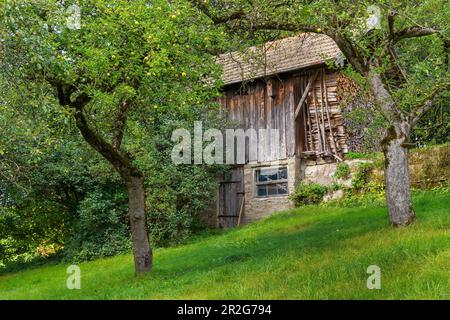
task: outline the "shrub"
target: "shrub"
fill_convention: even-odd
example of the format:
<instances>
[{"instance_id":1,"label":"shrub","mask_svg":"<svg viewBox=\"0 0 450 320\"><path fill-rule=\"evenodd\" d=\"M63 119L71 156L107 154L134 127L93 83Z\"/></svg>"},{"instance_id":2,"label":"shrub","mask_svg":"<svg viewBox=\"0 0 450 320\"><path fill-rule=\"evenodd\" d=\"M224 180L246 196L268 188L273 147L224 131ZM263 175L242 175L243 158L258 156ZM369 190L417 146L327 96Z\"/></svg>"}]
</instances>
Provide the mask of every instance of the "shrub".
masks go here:
<instances>
[{"instance_id":1,"label":"shrub","mask_svg":"<svg viewBox=\"0 0 450 320\"><path fill-rule=\"evenodd\" d=\"M295 206L299 206L311 204L317 204L321 202L325 194L328 190L328 187L315 183L306 183L302 182L296 187L290 197L293 202Z\"/></svg>"},{"instance_id":2,"label":"shrub","mask_svg":"<svg viewBox=\"0 0 450 320\"><path fill-rule=\"evenodd\" d=\"M177 166L165 163L164 167L155 167L154 174L148 178L147 198L148 220L148 224L151 237L151 241L154 246L164 247L181 243L188 239L192 234L204 228L201 222L201 214L208 209L214 198L216 183L215 177L200 167L194 166Z\"/></svg>"},{"instance_id":3,"label":"shrub","mask_svg":"<svg viewBox=\"0 0 450 320\"><path fill-rule=\"evenodd\" d=\"M327 188L328 193L330 191L336 191L341 189L345 189L344 188L341 184L337 183L333 183L328 187Z\"/></svg>"},{"instance_id":4,"label":"shrub","mask_svg":"<svg viewBox=\"0 0 450 320\"><path fill-rule=\"evenodd\" d=\"M350 192L346 192L345 197L337 201L331 202L326 204L330 206L349 207L376 207L374 206L380 207L385 206L385 198L383 193L368 192L358 193Z\"/></svg>"},{"instance_id":5,"label":"shrub","mask_svg":"<svg viewBox=\"0 0 450 320\"><path fill-rule=\"evenodd\" d=\"M338 164L336 170L334 174L334 177L338 179L345 179L349 177L350 173L350 168L348 164L344 162L342 162Z\"/></svg>"},{"instance_id":6,"label":"shrub","mask_svg":"<svg viewBox=\"0 0 450 320\"><path fill-rule=\"evenodd\" d=\"M0 207L0 268L13 264L27 263L38 258L46 255L52 252L46 249L54 247L54 253L60 248L63 241L61 234L65 224L71 223L63 213L61 208L49 202L42 200L39 206L32 204L27 207L13 208Z\"/></svg>"},{"instance_id":7,"label":"shrub","mask_svg":"<svg viewBox=\"0 0 450 320\"><path fill-rule=\"evenodd\" d=\"M148 226L150 234L150 239L153 246L164 247L183 242L191 233L192 216L176 209L177 198L174 190L159 185L158 189L148 191L147 203L148 213Z\"/></svg>"},{"instance_id":8,"label":"shrub","mask_svg":"<svg viewBox=\"0 0 450 320\"><path fill-rule=\"evenodd\" d=\"M360 163L354 176L352 182L352 188L359 190L364 188L368 182L369 180L370 174L374 168L374 164L369 162L365 163Z\"/></svg>"},{"instance_id":9,"label":"shrub","mask_svg":"<svg viewBox=\"0 0 450 320\"><path fill-rule=\"evenodd\" d=\"M127 222L126 197L124 193L119 191L115 193L109 194L103 191L95 190L87 195L85 199L81 201L78 211L79 215L71 236L66 243L65 250L65 260L77 261L90 260L97 258L112 256L119 253L128 252L131 247Z\"/></svg>"},{"instance_id":10,"label":"shrub","mask_svg":"<svg viewBox=\"0 0 450 320\"><path fill-rule=\"evenodd\" d=\"M352 152L348 152L345 156L346 159L365 159L370 158L370 155L367 153Z\"/></svg>"}]
</instances>

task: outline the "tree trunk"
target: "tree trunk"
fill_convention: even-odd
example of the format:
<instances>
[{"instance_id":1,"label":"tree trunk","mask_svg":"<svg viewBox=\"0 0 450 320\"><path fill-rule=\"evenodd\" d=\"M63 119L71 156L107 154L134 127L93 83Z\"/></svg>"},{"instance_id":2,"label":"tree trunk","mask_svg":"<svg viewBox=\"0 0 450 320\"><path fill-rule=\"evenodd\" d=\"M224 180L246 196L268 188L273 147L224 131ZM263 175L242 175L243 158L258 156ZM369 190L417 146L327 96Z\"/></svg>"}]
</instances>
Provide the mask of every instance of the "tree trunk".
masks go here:
<instances>
[{"instance_id":1,"label":"tree trunk","mask_svg":"<svg viewBox=\"0 0 450 320\"><path fill-rule=\"evenodd\" d=\"M412 202L408 161L408 149L410 142L411 125L407 121L402 119L402 115L391 96L379 74L375 72L369 75L371 90L376 100L379 104L386 119L391 125L387 130L384 138L381 143L385 158L385 186L386 200L388 209L389 221L393 226L405 226L411 223L415 218L415 214L412 208Z\"/></svg>"},{"instance_id":2,"label":"tree trunk","mask_svg":"<svg viewBox=\"0 0 450 320\"><path fill-rule=\"evenodd\" d=\"M145 197L144 180L142 176L131 176L126 178L126 183L129 200L129 212L130 224L133 246L133 251L135 266L135 270L136 274L140 274L151 271L152 267L152 251L149 244L147 221L145 206Z\"/></svg>"},{"instance_id":3,"label":"tree trunk","mask_svg":"<svg viewBox=\"0 0 450 320\"><path fill-rule=\"evenodd\" d=\"M410 180L408 162L408 148L409 134L405 134L397 126L397 130L394 126L387 130L386 136L382 143L385 160L385 176L386 198L390 223L395 226L405 226L411 223L415 218L415 214L412 207L412 202L410 186Z\"/></svg>"},{"instance_id":4,"label":"tree trunk","mask_svg":"<svg viewBox=\"0 0 450 320\"><path fill-rule=\"evenodd\" d=\"M75 114L76 124L87 143L104 157L117 171L126 183L129 200L129 215L136 275L151 271L152 267L152 251L149 242L148 230L146 218L145 201L144 177L141 171L133 164L131 159L128 157L118 148L120 144L116 143L116 148L107 142L96 132L90 127L83 113L82 106L78 103L74 103L78 110Z\"/></svg>"}]
</instances>

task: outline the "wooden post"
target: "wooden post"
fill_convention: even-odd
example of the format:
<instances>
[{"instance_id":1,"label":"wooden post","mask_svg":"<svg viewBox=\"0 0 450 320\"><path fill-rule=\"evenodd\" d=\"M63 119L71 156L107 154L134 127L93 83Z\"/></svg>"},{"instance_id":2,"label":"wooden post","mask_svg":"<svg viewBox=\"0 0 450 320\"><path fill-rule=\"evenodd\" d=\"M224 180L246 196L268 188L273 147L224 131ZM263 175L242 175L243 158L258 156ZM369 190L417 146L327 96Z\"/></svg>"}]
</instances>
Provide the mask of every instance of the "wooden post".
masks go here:
<instances>
[{"instance_id":1,"label":"wooden post","mask_svg":"<svg viewBox=\"0 0 450 320\"><path fill-rule=\"evenodd\" d=\"M241 202L241 203L239 215L238 219L237 226L240 226L241 219L243 211L245 198L245 196L244 194Z\"/></svg>"},{"instance_id":2,"label":"wooden post","mask_svg":"<svg viewBox=\"0 0 450 320\"><path fill-rule=\"evenodd\" d=\"M308 151L310 151L314 150L313 140L312 129L312 124L310 110L308 104L305 109L306 113L306 115L308 123L308 133L309 137L308 146ZM310 144L309 146L309 142L310 140Z\"/></svg>"},{"instance_id":3,"label":"wooden post","mask_svg":"<svg viewBox=\"0 0 450 320\"><path fill-rule=\"evenodd\" d=\"M306 100L312 84L313 84L316 79L319 72L319 70L317 70L315 74L309 78L309 81L304 91L300 101L295 110L295 119L297 118L300 112L302 106Z\"/></svg>"},{"instance_id":4,"label":"wooden post","mask_svg":"<svg viewBox=\"0 0 450 320\"><path fill-rule=\"evenodd\" d=\"M325 100L326 112L329 125L330 134L331 138L332 145L334 149L333 155L339 159L340 159L338 156L338 150L336 141L334 135L332 126L331 119L329 111L328 92L327 82L325 76L324 82Z\"/></svg>"},{"instance_id":5,"label":"wooden post","mask_svg":"<svg viewBox=\"0 0 450 320\"><path fill-rule=\"evenodd\" d=\"M314 84L312 93L313 97L313 103L315 111L315 117L317 129L317 135L319 147L319 153L323 152L324 150L322 139L322 137L319 120L317 103L316 102L316 95L315 86Z\"/></svg>"},{"instance_id":6,"label":"wooden post","mask_svg":"<svg viewBox=\"0 0 450 320\"><path fill-rule=\"evenodd\" d=\"M305 104L307 97L312 85L315 81L320 70L316 70L315 74L310 75L308 82L305 89L304 82L304 78L301 79L301 89L303 89L303 93L301 98L295 110L294 117L294 123L298 117L301 111L303 111L303 105ZM305 120L304 118L305 140L305 149L308 150L313 149L313 142L311 121L309 117L309 113L306 107L304 112ZM306 125L306 118L308 118L309 127L309 131L307 130ZM308 138L308 132L311 143L311 147L310 148ZM295 128L295 124L294 124L294 128Z\"/></svg>"},{"instance_id":7,"label":"wooden post","mask_svg":"<svg viewBox=\"0 0 450 320\"><path fill-rule=\"evenodd\" d=\"M308 133L309 133L307 129L308 128L307 121L307 115L308 117L307 110L307 106L304 108L302 108L303 120L304 142L305 150L301 150L304 151L308 151L309 149L308 137ZM302 92L305 88L304 83L305 85L305 79L303 76L300 80Z\"/></svg>"},{"instance_id":8,"label":"wooden post","mask_svg":"<svg viewBox=\"0 0 450 320\"><path fill-rule=\"evenodd\" d=\"M320 117L322 122L321 127L320 125L323 138L324 145L323 146L323 151L326 152L328 151L329 144L326 136L325 127L324 110L324 106L323 87L324 69L321 69L320 74L320 107L321 117Z\"/></svg>"}]
</instances>

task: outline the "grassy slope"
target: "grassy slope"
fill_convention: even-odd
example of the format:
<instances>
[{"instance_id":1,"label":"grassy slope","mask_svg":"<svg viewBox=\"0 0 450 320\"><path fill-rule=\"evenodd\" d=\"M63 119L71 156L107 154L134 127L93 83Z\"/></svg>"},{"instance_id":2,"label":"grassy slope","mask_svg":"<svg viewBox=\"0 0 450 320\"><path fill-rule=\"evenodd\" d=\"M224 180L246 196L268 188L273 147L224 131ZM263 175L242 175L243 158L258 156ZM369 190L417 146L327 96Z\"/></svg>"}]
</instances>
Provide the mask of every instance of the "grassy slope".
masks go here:
<instances>
[{"instance_id":1,"label":"grassy slope","mask_svg":"<svg viewBox=\"0 0 450 320\"><path fill-rule=\"evenodd\" d=\"M0 299L117 299L121 298L168 299L351 299L431 298L450 299L450 192L421 192L415 196L415 208L419 217L418 222L408 228L394 229L387 226L386 208L333 208L307 207L276 215L262 221L218 235L206 237L186 245L173 248L155 250L155 270L151 275L139 278L133 276L132 256L127 255L80 264L82 277L81 290L66 290L66 265L53 265L0 276ZM380 266L382 273L382 290L370 290L366 289L367 267L373 264Z\"/></svg>"}]
</instances>

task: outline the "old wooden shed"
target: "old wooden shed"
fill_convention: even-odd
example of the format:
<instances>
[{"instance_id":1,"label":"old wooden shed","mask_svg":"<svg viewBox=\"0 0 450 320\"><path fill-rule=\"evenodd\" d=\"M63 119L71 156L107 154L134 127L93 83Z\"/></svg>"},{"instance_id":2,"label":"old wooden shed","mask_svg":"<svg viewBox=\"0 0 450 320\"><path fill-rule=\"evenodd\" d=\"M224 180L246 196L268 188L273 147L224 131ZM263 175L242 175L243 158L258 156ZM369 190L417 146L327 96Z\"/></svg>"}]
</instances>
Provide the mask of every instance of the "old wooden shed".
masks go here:
<instances>
[{"instance_id":1,"label":"old wooden shed","mask_svg":"<svg viewBox=\"0 0 450 320\"><path fill-rule=\"evenodd\" d=\"M337 96L339 72L334 68L327 68L328 62L343 63L342 55L333 40L324 35L308 34L301 35L267 43L261 47L248 48L245 52L232 52L218 56L217 62L223 66L223 96L220 100L223 109L227 110L229 117L243 130L254 129L258 135L257 146L253 146L248 141L245 147L245 162L235 166L231 174L221 181L218 193L217 209L218 225L222 227L231 227L246 221L257 219L273 212L292 207L289 196L296 184L303 180L310 166L321 166L340 161L348 151L346 132ZM275 130L277 135L262 134L260 129ZM256 148L257 152L249 152L251 146Z\"/></svg>"}]
</instances>

